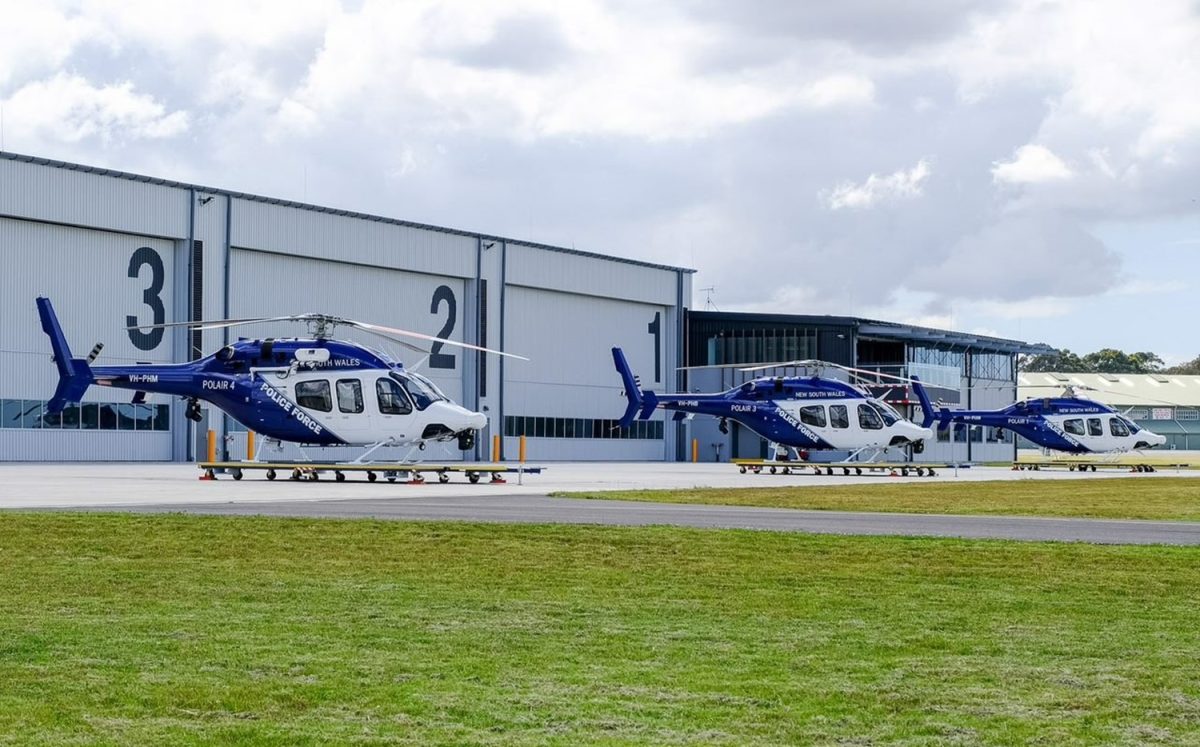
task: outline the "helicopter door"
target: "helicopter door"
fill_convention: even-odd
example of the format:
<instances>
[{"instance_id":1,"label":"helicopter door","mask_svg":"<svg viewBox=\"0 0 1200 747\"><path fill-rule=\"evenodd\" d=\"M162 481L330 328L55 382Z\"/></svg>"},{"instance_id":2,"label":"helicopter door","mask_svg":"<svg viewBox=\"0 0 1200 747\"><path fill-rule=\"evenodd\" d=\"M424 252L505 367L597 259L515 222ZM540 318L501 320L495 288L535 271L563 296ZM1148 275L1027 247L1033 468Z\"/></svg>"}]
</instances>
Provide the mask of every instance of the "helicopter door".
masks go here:
<instances>
[{"instance_id":1,"label":"helicopter door","mask_svg":"<svg viewBox=\"0 0 1200 747\"><path fill-rule=\"evenodd\" d=\"M857 423L862 434L864 445L876 446L884 444L883 432L884 424L878 412L867 403L859 403L857 407Z\"/></svg>"},{"instance_id":2,"label":"helicopter door","mask_svg":"<svg viewBox=\"0 0 1200 747\"><path fill-rule=\"evenodd\" d=\"M401 440L413 440L421 434L408 432L413 429L413 405L408 394L400 384L392 378L384 376L375 379L375 402L378 414L374 416L375 426L374 431L379 440L391 437Z\"/></svg>"},{"instance_id":3,"label":"helicopter door","mask_svg":"<svg viewBox=\"0 0 1200 747\"><path fill-rule=\"evenodd\" d=\"M330 427L345 439L356 442L368 442L372 440L371 436L372 424L370 415L366 412L362 381L357 378L341 378L333 381L335 407Z\"/></svg>"}]
</instances>

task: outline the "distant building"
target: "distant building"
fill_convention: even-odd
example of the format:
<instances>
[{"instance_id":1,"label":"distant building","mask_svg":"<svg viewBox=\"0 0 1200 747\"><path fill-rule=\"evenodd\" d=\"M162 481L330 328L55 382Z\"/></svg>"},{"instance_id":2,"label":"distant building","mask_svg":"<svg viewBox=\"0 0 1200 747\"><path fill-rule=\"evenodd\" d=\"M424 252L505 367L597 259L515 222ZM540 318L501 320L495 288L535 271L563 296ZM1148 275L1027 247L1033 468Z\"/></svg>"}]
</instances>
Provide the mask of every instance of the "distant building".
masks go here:
<instances>
[{"instance_id":1,"label":"distant building","mask_svg":"<svg viewBox=\"0 0 1200 747\"><path fill-rule=\"evenodd\" d=\"M1200 375L1128 374L1095 374L1048 372L1024 372L1018 376L1019 398L1038 398L1059 396L1066 386L1076 387L1076 395L1106 404L1150 431L1166 436L1167 442L1163 449L1200 449Z\"/></svg>"}]
</instances>

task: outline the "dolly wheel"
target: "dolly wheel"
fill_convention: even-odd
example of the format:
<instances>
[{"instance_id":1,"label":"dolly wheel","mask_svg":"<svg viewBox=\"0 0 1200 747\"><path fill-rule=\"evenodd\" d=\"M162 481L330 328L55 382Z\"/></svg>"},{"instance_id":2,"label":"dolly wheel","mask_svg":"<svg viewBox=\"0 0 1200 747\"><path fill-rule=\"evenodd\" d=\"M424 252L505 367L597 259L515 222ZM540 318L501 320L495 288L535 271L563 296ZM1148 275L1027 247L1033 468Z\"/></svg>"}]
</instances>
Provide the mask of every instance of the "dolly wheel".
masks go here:
<instances>
[{"instance_id":1,"label":"dolly wheel","mask_svg":"<svg viewBox=\"0 0 1200 747\"><path fill-rule=\"evenodd\" d=\"M298 481L301 477L301 473L299 469L294 469L291 474L289 479L294 481Z\"/></svg>"},{"instance_id":2,"label":"dolly wheel","mask_svg":"<svg viewBox=\"0 0 1200 747\"><path fill-rule=\"evenodd\" d=\"M231 475L235 481L240 481L243 476L242 470L236 468L231 471Z\"/></svg>"},{"instance_id":3,"label":"dolly wheel","mask_svg":"<svg viewBox=\"0 0 1200 747\"><path fill-rule=\"evenodd\" d=\"M440 483L448 483L450 479L449 473L444 471L438 473L438 478Z\"/></svg>"},{"instance_id":4,"label":"dolly wheel","mask_svg":"<svg viewBox=\"0 0 1200 747\"><path fill-rule=\"evenodd\" d=\"M270 481L276 480L276 472L272 469L268 469L266 472L266 478Z\"/></svg>"},{"instance_id":5,"label":"dolly wheel","mask_svg":"<svg viewBox=\"0 0 1200 747\"><path fill-rule=\"evenodd\" d=\"M335 474L335 480L338 482L344 482L346 478L345 474L338 470Z\"/></svg>"},{"instance_id":6,"label":"dolly wheel","mask_svg":"<svg viewBox=\"0 0 1200 747\"><path fill-rule=\"evenodd\" d=\"M747 468L743 465L739 467L739 469L741 474L746 474L747 470Z\"/></svg>"},{"instance_id":7,"label":"dolly wheel","mask_svg":"<svg viewBox=\"0 0 1200 747\"><path fill-rule=\"evenodd\" d=\"M377 478L376 472L372 471L367 471L367 478L369 482L375 482Z\"/></svg>"},{"instance_id":8,"label":"dolly wheel","mask_svg":"<svg viewBox=\"0 0 1200 747\"><path fill-rule=\"evenodd\" d=\"M479 482L480 477L479 473L474 472L470 472L467 476L470 483L475 484Z\"/></svg>"}]
</instances>

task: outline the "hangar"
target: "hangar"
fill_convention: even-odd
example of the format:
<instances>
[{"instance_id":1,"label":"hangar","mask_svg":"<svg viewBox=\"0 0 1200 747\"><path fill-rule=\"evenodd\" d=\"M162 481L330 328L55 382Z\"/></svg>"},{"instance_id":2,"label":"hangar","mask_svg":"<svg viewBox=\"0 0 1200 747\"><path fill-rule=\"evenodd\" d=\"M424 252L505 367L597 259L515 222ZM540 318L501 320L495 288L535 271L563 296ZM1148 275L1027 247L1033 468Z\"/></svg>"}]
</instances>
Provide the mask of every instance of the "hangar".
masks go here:
<instances>
[{"instance_id":1,"label":"hangar","mask_svg":"<svg viewBox=\"0 0 1200 747\"><path fill-rule=\"evenodd\" d=\"M683 360L684 309L691 296L691 270L501 237L387 218L22 155L0 152L0 364L0 460L188 460L203 452L202 435L211 428L229 455L244 455L245 435L237 423L216 410L194 427L183 416L183 402L153 395L145 404L131 404L128 393L92 387L82 404L49 421L41 413L57 379L33 301L40 294L52 299L68 339L80 355L102 341L101 363L184 362L213 352L230 339L230 332L125 328L172 321L323 312L519 353L532 362L504 360L436 345L422 368L452 399L488 414L490 423L472 457L487 459L492 435L501 435L505 455L514 455L520 433L538 437L537 459L672 460L684 448L679 424L658 420L626 433L611 427L621 408L609 348L620 344L637 367L672 388ZM305 336L295 325L262 325L241 333L263 338ZM348 332L338 335L387 350L377 339ZM394 357L414 365L417 355L394 350ZM462 453L450 450L429 458L459 459Z\"/></svg>"},{"instance_id":2,"label":"hangar","mask_svg":"<svg viewBox=\"0 0 1200 747\"><path fill-rule=\"evenodd\" d=\"M735 369L703 367L815 359L901 377L917 376L929 385L931 398L945 402L947 406L980 409L1001 408L1017 400L1017 355L1050 352L1050 346L1007 339L855 317L812 315L787 315L694 311L688 314L687 335L688 391L713 391L731 388L754 376L789 375L787 369L743 373ZM1000 429L958 426L938 431L936 442L927 444L922 454L909 456L922 462L1012 460L1016 454L1012 434ZM766 458L768 446L764 438L732 423L729 434L721 434L713 418L692 420L690 437L698 440L700 461L721 461L733 458ZM871 389L911 419L921 421L922 414L910 387L886 385ZM845 453L810 454L813 460L845 458ZM836 370L824 375L837 376Z\"/></svg>"}]
</instances>

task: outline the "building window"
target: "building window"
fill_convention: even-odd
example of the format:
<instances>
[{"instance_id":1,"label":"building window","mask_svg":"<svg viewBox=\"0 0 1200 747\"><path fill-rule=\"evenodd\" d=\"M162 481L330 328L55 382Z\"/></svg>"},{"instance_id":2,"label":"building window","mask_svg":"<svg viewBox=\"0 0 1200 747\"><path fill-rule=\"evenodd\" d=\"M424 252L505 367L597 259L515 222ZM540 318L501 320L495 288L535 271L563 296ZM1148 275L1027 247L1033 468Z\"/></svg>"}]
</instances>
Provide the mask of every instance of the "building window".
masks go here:
<instances>
[{"instance_id":1,"label":"building window","mask_svg":"<svg viewBox=\"0 0 1200 747\"><path fill-rule=\"evenodd\" d=\"M634 421L629 428L620 428L616 420L606 419L545 417L540 416L505 416L503 422L503 435L511 437L525 436L529 438L653 440L662 440L664 436L664 422L652 420L644 421Z\"/></svg>"},{"instance_id":2,"label":"building window","mask_svg":"<svg viewBox=\"0 0 1200 747\"><path fill-rule=\"evenodd\" d=\"M15 429L94 430L161 432L170 430L170 406L165 404L145 404L87 403L67 405L62 412L51 415L46 413L47 402L40 400L0 399L0 428Z\"/></svg>"}]
</instances>

